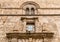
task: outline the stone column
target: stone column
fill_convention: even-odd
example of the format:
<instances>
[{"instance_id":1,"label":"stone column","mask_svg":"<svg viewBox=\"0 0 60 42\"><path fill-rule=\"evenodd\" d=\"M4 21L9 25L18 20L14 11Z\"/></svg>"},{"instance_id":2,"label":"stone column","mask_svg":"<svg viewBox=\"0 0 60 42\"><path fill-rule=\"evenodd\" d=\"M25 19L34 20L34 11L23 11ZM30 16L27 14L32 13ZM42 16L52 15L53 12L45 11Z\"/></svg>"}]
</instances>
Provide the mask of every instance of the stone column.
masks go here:
<instances>
[{"instance_id":1,"label":"stone column","mask_svg":"<svg viewBox=\"0 0 60 42\"><path fill-rule=\"evenodd\" d=\"M27 32L26 31L26 19L24 19L23 22L23 33Z\"/></svg>"},{"instance_id":2,"label":"stone column","mask_svg":"<svg viewBox=\"0 0 60 42\"><path fill-rule=\"evenodd\" d=\"M25 42L29 42L28 39L25 39Z\"/></svg>"},{"instance_id":3,"label":"stone column","mask_svg":"<svg viewBox=\"0 0 60 42\"><path fill-rule=\"evenodd\" d=\"M35 29L36 31L34 32L38 32L38 27L37 29L38 25L37 19L35 19Z\"/></svg>"},{"instance_id":4,"label":"stone column","mask_svg":"<svg viewBox=\"0 0 60 42\"><path fill-rule=\"evenodd\" d=\"M32 42L36 42L36 39L33 39Z\"/></svg>"},{"instance_id":5,"label":"stone column","mask_svg":"<svg viewBox=\"0 0 60 42\"><path fill-rule=\"evenodd\" d=\"M36 39L36 42L39 42L39 39Z\"/></svg>"},{"instance_id":6,"label":"stone column","mask_svg":"<svg viewBox=\"0 0 60 42\"><path fill-rule=\"evenodd\" d=\"M26 40L24 39L22 39L22 42L26 42Z\"/></svg>"},{"instance_id":7,"label":"stone column","mask_svg":"<svg viewBox=\"0 0 60 42\"><path fill-rule=\"evenodd\" d=\"M39 42L43 42L42 39L37 39L34 41Z\"/></svg>"},{"instance_id":8,"label":"stone column","mask_svg":"<svg viewBox=\"0 0 60 42\"><path fill-rule=\"evenodd\" d=\"M44 40L40 39L39 38L39 42L42 42Z\"/></svg>"},{"instance_id":9,"label":"stone column","mask_svg":"<svg viewBox=\"0 0 60 42\"><path fill-rule=\"evenodd\" d=\"M18 42L22 42L22 39L18 39Z\"/></svg>"},{"instance_id":10,"label":"stone column","mask_svg":"<svg viewBox=\"0 0 60 42\"><path fill-rule=\"evenodd\" d=\"M35 19L35 26L37 34L39 32L41 32L41 26L40 28L41 25L38 20L39 19Z\"/></svg>"},{"instance_id":11,"label":"stone column","mask_svg":"<svg viewBox=\"0 0 60 42\"><path fill-rule=\"evenodd\" d=\"M13 38L12 37L11 42L17 42L17 38Z\"/></svg>"},{"instance_id":12,"label":"stone column","mask_svg":"<svg viewBox=\"0 0 60 42\"><path fill-rule=\"evenodd\" d=\"M29 42L32 42L32 38L29 38Z\"/></svg>"}]
</instances>

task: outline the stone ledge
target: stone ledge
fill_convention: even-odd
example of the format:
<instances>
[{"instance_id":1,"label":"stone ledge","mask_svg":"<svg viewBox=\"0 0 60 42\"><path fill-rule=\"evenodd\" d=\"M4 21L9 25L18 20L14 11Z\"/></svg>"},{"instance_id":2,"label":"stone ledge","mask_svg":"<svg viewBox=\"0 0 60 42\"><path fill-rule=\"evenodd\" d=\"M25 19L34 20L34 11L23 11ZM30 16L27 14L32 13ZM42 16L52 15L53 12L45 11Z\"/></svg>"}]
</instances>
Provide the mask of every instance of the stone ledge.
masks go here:
<instances>
[{"instance_id":1,"label":"stone ledge","mask_svg":"<svg viewBox=\"0 0 60 42\"><path fill-rule=\"evenodd\" d=\"M21 38L21 39L25 38L23 39L28 38L35 38L35 39L39 38L40 39L44 37L45 38L52 38L54 34L55 33L51 33L50 31L50 33L46 32L41 33L43 32L39 33L7 33L6 32L7 38Z\"/></svg>"}]
</instances>

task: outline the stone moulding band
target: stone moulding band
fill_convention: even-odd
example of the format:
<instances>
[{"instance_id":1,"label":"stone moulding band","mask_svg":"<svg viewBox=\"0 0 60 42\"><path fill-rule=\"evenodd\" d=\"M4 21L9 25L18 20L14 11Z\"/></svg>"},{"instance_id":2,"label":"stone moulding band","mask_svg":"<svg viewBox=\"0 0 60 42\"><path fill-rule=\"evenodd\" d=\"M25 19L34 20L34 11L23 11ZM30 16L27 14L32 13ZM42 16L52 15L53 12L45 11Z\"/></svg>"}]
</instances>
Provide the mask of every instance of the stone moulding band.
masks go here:
<instances>
[{"instance_id":1,"label":"stone moulding band","mask_svg":"<svg viewBox=\"0 0 60 42\"><path fill-rule=\"evenodd\" d=\"M39 14L29 15L24 14L26 15L14 14L0 14L0 16L60 16L60 14L40 14L38 15Z\"/></svg>"},{"instance_id":2,"label":"stone moulding band","mask_svg":"<svg viewBox=\"0 0 60 42\"><path fill-rule=\"evenodd\" d=\"M40 8L42 7L38 8L39 9L49 9L47 10L51 9L52 11L52 9L55 10L60 10L60 8ZM24 9L22 8L0 8L1 9Z\"/></svg>"}]
</instances>

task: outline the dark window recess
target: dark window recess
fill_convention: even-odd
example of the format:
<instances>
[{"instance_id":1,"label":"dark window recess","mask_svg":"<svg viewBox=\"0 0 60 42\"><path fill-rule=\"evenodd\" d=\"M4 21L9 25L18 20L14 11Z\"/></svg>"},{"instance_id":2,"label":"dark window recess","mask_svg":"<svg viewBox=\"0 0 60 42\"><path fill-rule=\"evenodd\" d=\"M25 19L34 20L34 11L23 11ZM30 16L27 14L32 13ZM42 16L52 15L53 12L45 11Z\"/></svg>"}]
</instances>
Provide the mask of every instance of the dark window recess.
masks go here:
<instances>
[{"instance_id":1,"label":"dark window recess","mask_svg":"<svg viewBox=\"0 0 60 42\"><path fill-rule=\"evenodd\" d=\"M29 14L29 8L26 8L26 14Z\"/></svg>"},{"instance_id":2,"label":"dark window recess","mask_svg":"<svg viewBox=\"0 0 60 42\"><path fill-rule=\"evenodd\" d=\"M35 14L35 9L33 8L28 9L30 8L26 8L25 13L29 15L33 14L31 15Z\"/></svg>"},{"instance_id":3,"label":"dark window recess","mask_svg":"<svg viewBox=\"0 0 60 42\"><path fill-rule=\"evenodd\" d=\"M33 8L31 8L31 14L35 14L35 9Z\"/></svg>"},{"instance_id":4,"label":"dark window recess","mask_svg":"<svg viewBox=\"0 0 60 42\"><path fill-rule=\"evenodd\" d=\"M29 33L33 33L35 30L35 23L26 23L26 32Z\"/></svg>"}]
</instances>

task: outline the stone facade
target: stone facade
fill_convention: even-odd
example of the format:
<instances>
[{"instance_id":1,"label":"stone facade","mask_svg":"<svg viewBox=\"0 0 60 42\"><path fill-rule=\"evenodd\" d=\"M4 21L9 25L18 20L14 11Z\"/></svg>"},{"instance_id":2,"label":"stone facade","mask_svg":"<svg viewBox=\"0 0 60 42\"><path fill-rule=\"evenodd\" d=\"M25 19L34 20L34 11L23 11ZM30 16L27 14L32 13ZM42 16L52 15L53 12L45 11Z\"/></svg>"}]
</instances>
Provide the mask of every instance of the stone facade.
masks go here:
<instances>
[{"instance_id":1,"label":"stone facade","mask_svg":"<svg viewBox=\"0 0 60 42\"><path fill-rule=\"evenodd\" d=\"M59 42L60 40L60 0L0 0L0 42ZM54 34L52 38L47 38L41 39L39 38L38 40L38 37L36 37L37 39L30 38L26 39L18 39L18 40L15 38L12 39L11 37L10 39L6 37L8 36L7 33L14 33L12 34L17 33L26 33L26 25L28 19L30 22L30 20L34 20L35 22L35 29L36 27L35 31L36 35L37 33L41 33L43 28L44 31L42 32L45 32L50 33L50 32L54 33ZM26 5L29 5L27 4L35 5L37 9L37 12L36 10L34 15L26 15L25 10L22 8Z\"/></svg>"}]
</instances>

